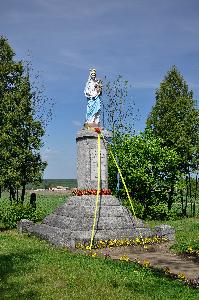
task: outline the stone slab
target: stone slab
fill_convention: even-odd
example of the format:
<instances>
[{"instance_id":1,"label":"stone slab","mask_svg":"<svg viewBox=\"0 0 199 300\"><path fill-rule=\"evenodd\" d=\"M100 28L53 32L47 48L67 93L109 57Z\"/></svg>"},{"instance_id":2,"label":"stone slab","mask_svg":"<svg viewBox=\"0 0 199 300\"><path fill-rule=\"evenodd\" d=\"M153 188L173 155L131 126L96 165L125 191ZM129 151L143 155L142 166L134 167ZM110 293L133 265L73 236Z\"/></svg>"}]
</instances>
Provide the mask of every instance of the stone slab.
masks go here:
<instances>
[{"instance_id":1,"label":"stone slab","mask_svg":"<svg viewBox=\"0 0 199 300\"><path fill-rule=\"evenodd\" d=\"M69 205L78 205L83 207L86 206L95 206L96 198L96 196L94 195L85 195L81 196L74 196L69 198L66 204ZM115 197L111 195L104 195L99 197L99 204L101 207L104 206L121 206L121 202Z\"/></svg>"},{"instance_id":2,"label":"stone slab","mask_svg":"<svg viewBox=\"0 0 199 300\"><path fill-rule=\"evenodd\" d=\"M46 225L55 226L64 229L72 228L74 231L79 230L91 230L93 225L93 217L81 218L74 218L56 215L54 214L44 219L43 224L48 224ZM145 224L137 221L138 220L132 220L127 216L117 217L113 216L115 217L101 217L97 218L96 223L96 230L115 230L133 228L131 229L138 228L147 228Z\"/></svg>"}]
</instances>

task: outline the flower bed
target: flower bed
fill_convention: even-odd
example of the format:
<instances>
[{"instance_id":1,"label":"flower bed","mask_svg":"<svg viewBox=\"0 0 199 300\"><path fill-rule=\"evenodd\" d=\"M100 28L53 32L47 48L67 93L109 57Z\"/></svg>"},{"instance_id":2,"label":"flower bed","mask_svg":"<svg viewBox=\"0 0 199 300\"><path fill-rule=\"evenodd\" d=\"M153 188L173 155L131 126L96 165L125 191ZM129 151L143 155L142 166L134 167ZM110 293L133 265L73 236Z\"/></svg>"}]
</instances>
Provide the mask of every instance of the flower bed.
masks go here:
<instances>
[{"instance_id":1,"label":"flower bed","mask_svg":"<svg viewBox=\"0 0 199 300\"><path fill-rule=\"evenodd\" d=\"M191 246L190 246L186 249L185 253L190 254L193 256L198 257L199 259L199 249L195 249Z\"/></svg>"},{"instance_id":2,"label":"flower bed","mask_svg":"<svg viewBox=\"0 0 199 300\"><path fill-rule=\"evenodd\" d=\"M108 248L119 247L135 245L140 245L144 247L145 249L146 245L149 245L163 243L168 241L168 239L164 237L154 236L156 237L146 238L137 238L133 239L111 240L102 240L98 241L92 245L92 249L97 249ZM80 243L76 243L76 247L77 249L88 250L90 249L90 244L86 243L84 244Z\"/></svg>"},{"instance_id":3,"label":"flower bed","mask_svg":"<svg viewBox=\"0 0 199 300\"><path fill-rule=\"evenodd\" d=\"M89 195L97 195L97 190L95 189L88 189L82 190L77 189L73 190L72 194L76 196ZM111 190L109 189L102 189L99 191L99 195L111 195Z\"/></svg>"}]
</instances>

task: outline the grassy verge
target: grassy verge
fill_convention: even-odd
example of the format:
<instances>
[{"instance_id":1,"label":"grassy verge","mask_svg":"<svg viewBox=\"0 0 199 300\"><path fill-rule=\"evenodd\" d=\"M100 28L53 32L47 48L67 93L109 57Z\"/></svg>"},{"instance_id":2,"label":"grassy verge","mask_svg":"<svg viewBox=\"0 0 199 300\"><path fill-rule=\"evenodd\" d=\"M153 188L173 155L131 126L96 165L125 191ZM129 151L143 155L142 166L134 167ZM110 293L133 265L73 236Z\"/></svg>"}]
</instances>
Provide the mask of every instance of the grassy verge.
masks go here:
<instances>
[{"instance_id":1,"label":"grassy verge","mask_svg":"<svg viewBox=\"0 0 199 300\"><path fill-rule=\"evenodd\" d=\"M57 207L65 202L66 202L67 197L66 195L58 194L59 195L49 194L51 195L38 194L37 197L37 209L42 211L44 213L44 217L45 216L53 212Z\"/></svg>"},{"instance_id":2,"label":"grassy verge","mask_svg":"<svg viewBox=\"0 0 199 300\"><path fill-rule=\"evenodd\" d=\"M15 230L0 233L0 271L1 275L0 286L0 291L1 299L52 299L56 300L65 299L146 299L179 299L183 300L192 299L198 299L199 292L183 285L179 282L156 275L148 269L142 268L135 264L117 261L105 260L101 258L94 258L79 254L71 253L65 249L57 249L46 243L28 235L19 235Z\"/></svg>"},{"instance_id":3,"label":"grassy verge","mask_svg":"<svg viewBox=\"0 0 199 300\"><path fill-rule=\"evenodd\" d=\"M39 193L37 195L36 206L38 211L42 212L42 216L44 217L49 214L53 212L57 207L65 202L68 196L65 194L47 193L49 194ZM8 194L4 193L1 199L0 200L0 208L4 208L3 209L10 206L10 202L9 199ZM25 204L30 202L30 195L27 195L25 199Z\"/></svg>"},{"instance_id":4,"label":"grassy verge","mask_svg":"<svg viewBox=\"0 0 199 300\"><path fill-rule=\"evenodd\" d=\"M3 230L12 228L16 228L17 224L18 221L22 219L27 219L32 220L35 222L41 222L44 218L47 215L51 213L59 206L67 200L67 195L65 194L56 194L52 193L48 194L44 193L46 194L38 194L37 196L36 207L36 211L29 206L31 205L25 205L30 203L29 202L29 197L26 198L25 204L24 206L14 204L11 207L10 202L6 196L5 194L0 200L0 231Z\"/></svg>"},{"instance_id":5,"label":"grassy verge","mask_svg":"<svg viewBox=\"0 0 199 300\"><path fill-rule=\"evenodd\" d=\"M176 251L179 252L183 252L188 248L186 247L192 246L195 248L199 249L199 217L191 218L185 218L173 221L163 221L165 222L158 221L149 221L148 223L153 226L155 225L159 225L161 223L168 224L172 226L176 229L176 239L175 243L172 248Z\"/></svg>"}]
</instances>

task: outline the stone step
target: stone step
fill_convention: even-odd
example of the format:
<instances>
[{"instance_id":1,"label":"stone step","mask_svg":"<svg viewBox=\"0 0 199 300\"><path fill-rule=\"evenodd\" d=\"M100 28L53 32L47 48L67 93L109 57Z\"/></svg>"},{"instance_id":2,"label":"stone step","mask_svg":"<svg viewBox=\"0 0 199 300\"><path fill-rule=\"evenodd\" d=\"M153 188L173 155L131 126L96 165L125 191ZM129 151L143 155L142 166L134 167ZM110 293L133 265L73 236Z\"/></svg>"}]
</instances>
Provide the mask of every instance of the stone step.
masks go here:
<instances>
[{"instance_id":1,"label":"stone step","mask_svg":"<svg viewBox=\"0 0 199 300\"><path fill-rule=\"evenodd\" d=\"M71 243L71 237L70 239L71 233L71 231L69 230L64 230L57 227L50 226L46 224L36 224L34 225L29 227L28 230L29 233L34 235L42 239L46 240L55 245L60 246L66 246L70 247Z\"/></svg>"},{"instance_id":2,"label":"stone step","mask_svg":"<svg viewBox=\"0 0 199 300\"><path fill-rule=\"evenodd\" d=\"M42 239L46 240L53 244L57 246L65 246L70 248L74 248L76 243L80 243L84 244L86 243L90 243L92 231L90 230L78 230L74 231L68 230L64 230L57 227L54 227L47 224L36 224L28 229L29 233L33 234L38 237ZM134 230L127 229L109 230L95 230L94 241L107 240L123 239L138 238L153 236L153 234L150 229L144 228Z\"/></svg>"},{"instance_id":3,"label":"stone step","mask_svg":"<svg viewBox=\"0 0 199 300\"><path fill-rule=\"evenodd\" d=\"M94 240L94 241L107 240L118 240L131 239L148 237L152 237L153 236L153 232L149 229L145 228L141 228L139 229L137 228L133 230L129 229L107 230L99 230L95 231ZM78 242L82 243L86 242L90 242L91 236L91 231L75 231L71 233L71 239L74 239L76 243Z\"/></svg>"},{"instance_id":4,"label":"stone step","mask_svg":"<svg viewBox=\"0 0 199 300\"><path fill-rule=\"evenodd\" d=\"M91 230L94 221L93 217L85 217L83 218L79 215L73 218L54 214L51 214L44 219L43 224L47 224L47 225L60 228L66 230L68 229L73 230ZM142 220L130 218L127 214L127 216L117 217L100 217L96 219L96 228L100 230L122 229L144 228L148 227L141 221Z\"/></svg>"},{"instance_id":5,"label":"stone step","mask_svg":"<svg viewBox=\"0 0 199 300\"><path fill-rule=\"evenodd\" d=\"M95 207L96 199L96 195L85 195L81 196L73 196L69 198L68 197L67 204L69 205L73 205L90 206L90 205L92 206L94 205ZM114 206L121 205L121 202L115 197L111 195L102 195L100 196L99 197L99 205L102 206Z\"/></svg>"},{"instance_id":6,"label":"stone step","mask_svg":"<svg viewBox=\"0 0 199 300\"><path fill-rule=\"evenodd\" d=\"M42 223L29 226L29 222L27 224L27 231L41 238L48 240L53 244L63 246L74 247L76 242L81 242L90 241L94 218L95 204L96 196L75 196L69 198L67 202L55 210L55 212L45 218ZM120 203L120 201L113 196L100 196L99 210L97 216L95 228L95 240L100 240L121 239L141 237L151 237L156 235L165 236L172 240L174 239L175 233L173 229L166 225L162 225L152 230L142 220L133 217L127 208L123 207Z\"/></svg>"},{"instance_id":7,"label":"stone step","mask_svg":"<svg viewBox=\"0 0 199 300\"><path fill-rule=\"evenodd\" d=\"M61 215L67 217L75 217L78 215L77 214L82 217L93 217L94 215L95 209L95 205L85 206L86 205L77 204L79 205L74 204L68 205L67 203L56 209L54 213L57 215ZM122 206L116 205L118 206L102 206L98 208L97 213L102 217L112 217L110 216L117 217L121 217L125 215L129 215L130 218L132 216L128 209Z\"/></svg>"}]
</instances>

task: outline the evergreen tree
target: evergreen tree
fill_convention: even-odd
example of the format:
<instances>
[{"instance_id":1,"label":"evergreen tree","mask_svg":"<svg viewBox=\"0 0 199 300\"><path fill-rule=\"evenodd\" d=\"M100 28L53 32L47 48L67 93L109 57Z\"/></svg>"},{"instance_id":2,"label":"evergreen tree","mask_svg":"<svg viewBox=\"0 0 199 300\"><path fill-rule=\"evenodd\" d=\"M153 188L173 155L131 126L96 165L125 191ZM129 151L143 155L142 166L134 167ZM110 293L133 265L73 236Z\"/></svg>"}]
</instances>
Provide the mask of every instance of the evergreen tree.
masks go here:
<instances>
[{"instance_id":1,"label":"evergreen tree","mask_svg":"<svg viewBox=\"0 0 199 300\"><path fill-rule=\"evenodd\" d=\"M187 84L180 73L174 65L169 71L160 85L156 92L156 102L147 120L147 127L151 128L155 136L162 138L163 142L163 146L166 146L176 150L180 158L178 169L182 174L188 174L198 169L199 149L199 112L197 108L196 102L193 98L193 92L189 89ZM171 182L168 204L169 209L173 201L175 178Z\"/></svg>"},{"instance_id":2,"label":"evergreen tree","mask_svg":"<svg viewBox=\"0 0 199 300\"><path fill-rule=\"evenodd\" d=\"M197 169L198 165L199 151L198 153L199 137L199 112L196 105L196 102L193 98L193 94L192 90L189 90L187 84L180 73L174 65L166 75L165 79L161 82L160 87L156 92L156 102L147 120L147 127L150 127L155 135L162 138L165 145L177 150L177 151L181 158L181 162L179 167L182 172L186 174Z\"/></svg>"},{"instance_id":3,"label":"evergreen tree","mask_svg":"<svg viewBox=\"0 0 199 300\"><path fill-rule=\"evenodd\" d=\"M9 190L11 199L16 201L17 190L22 187L21 201L24 202L25 188L26 184L41 179L42 173L46 165L42 160L39 151L42 145L42 138L44 134L44 130L40 121L36 119L32 103L33 95L31 91L30 81L28 71L24 67L21 61L16 62L14 59L15 54L5 37L0 37L0 130L1 134L0 139L0 182L1 186Z\"/></svg>"}]
</instances>

